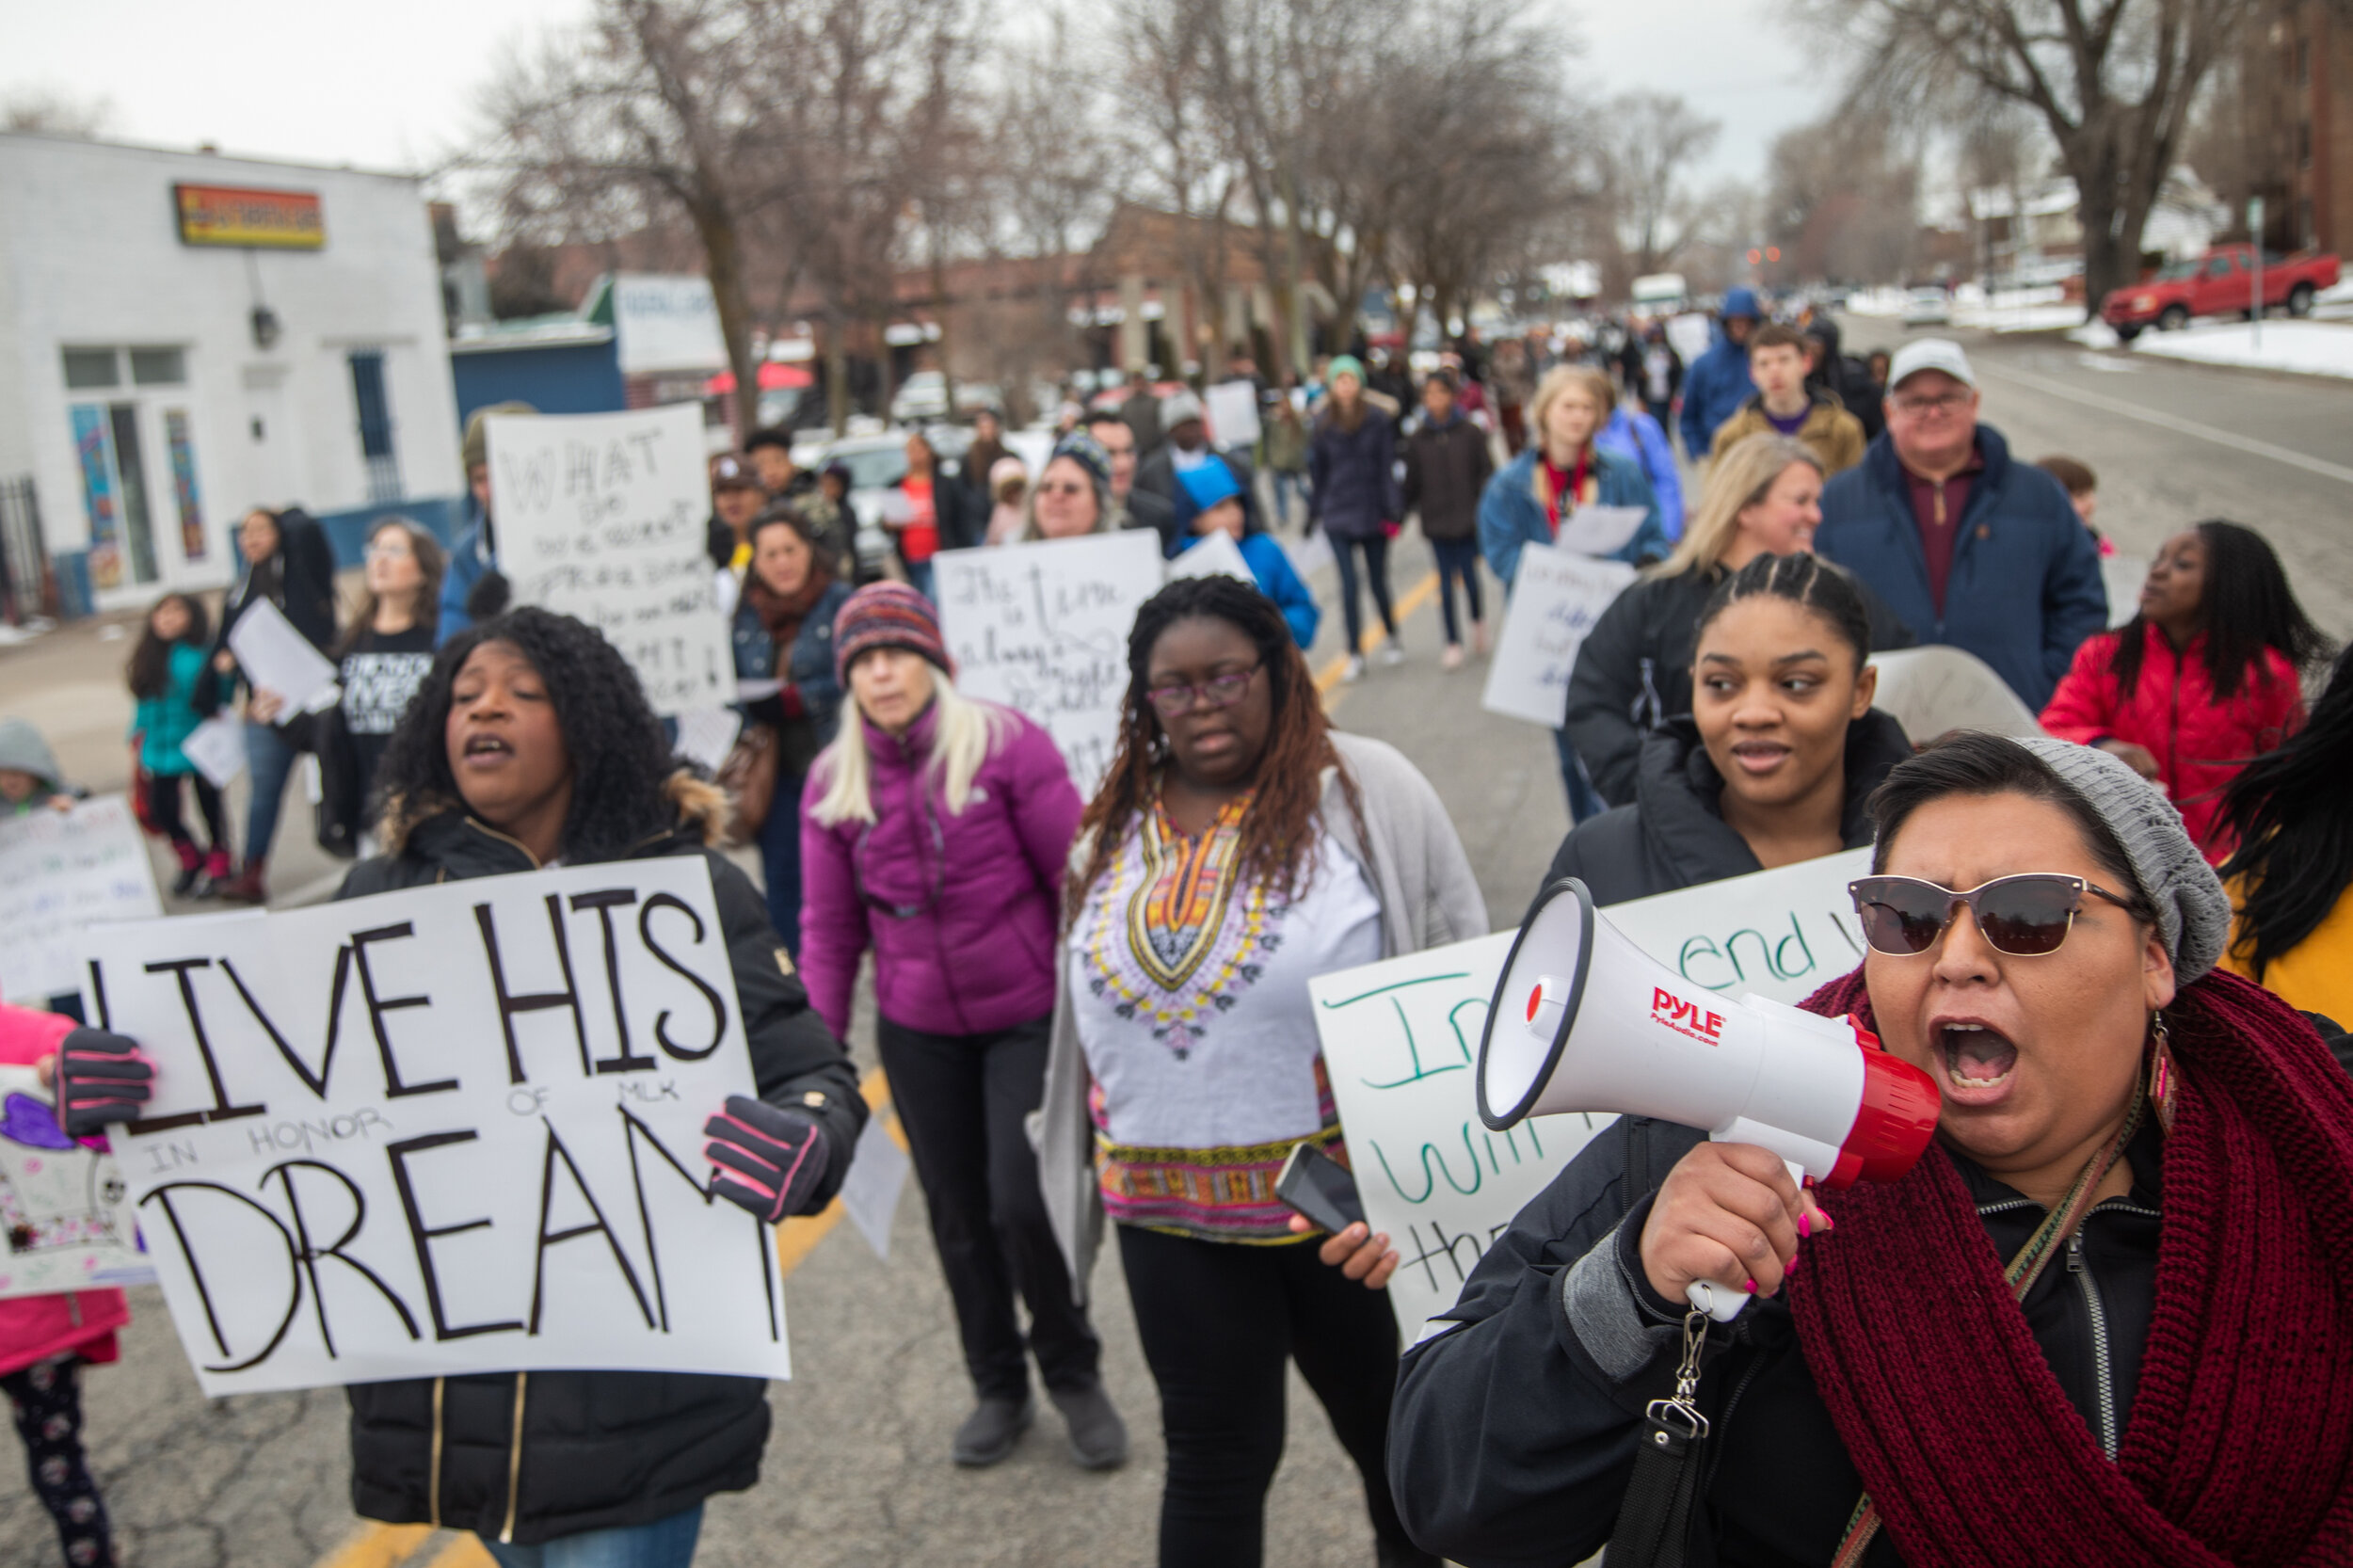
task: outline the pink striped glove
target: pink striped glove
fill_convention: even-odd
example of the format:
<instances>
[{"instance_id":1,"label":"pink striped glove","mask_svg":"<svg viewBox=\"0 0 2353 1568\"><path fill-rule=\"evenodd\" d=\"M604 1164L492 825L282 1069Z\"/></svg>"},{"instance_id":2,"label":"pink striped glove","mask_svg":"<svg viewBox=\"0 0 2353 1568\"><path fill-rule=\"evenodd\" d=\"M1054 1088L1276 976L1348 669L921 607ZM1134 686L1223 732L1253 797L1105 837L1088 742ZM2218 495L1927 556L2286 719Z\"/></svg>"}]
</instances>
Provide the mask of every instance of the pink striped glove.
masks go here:
<instances>
[{"instance_id":1,"label":"pink striped glove","mask_svg":"<svg viewBox=\"0 0 2353 1568\"><path fill-rule=\"evenodd\" d=\"M78 1138L98 1133L106 1124L133 1121L150 1100L155 1069L133 1038L100 1029L82 1026L64 1036L57 1057L56 1092L60 1124L67 1135Z\"/></svg>"},{"instance_id":2,"label":"pink striped glove","mask_svg":"<svg viewBox=\"0 0 2353 1568\"><path fill-rule=\"evenodd\" d=\"M713 1166L712 1191L770 1224L813 1208L812 1197L826 1175L829 1162L828 1140L822 1125L807 1113L742 1096L730 1096L723 1112L706 1121L706 1158Z\"/></svg>"}]
</instances>

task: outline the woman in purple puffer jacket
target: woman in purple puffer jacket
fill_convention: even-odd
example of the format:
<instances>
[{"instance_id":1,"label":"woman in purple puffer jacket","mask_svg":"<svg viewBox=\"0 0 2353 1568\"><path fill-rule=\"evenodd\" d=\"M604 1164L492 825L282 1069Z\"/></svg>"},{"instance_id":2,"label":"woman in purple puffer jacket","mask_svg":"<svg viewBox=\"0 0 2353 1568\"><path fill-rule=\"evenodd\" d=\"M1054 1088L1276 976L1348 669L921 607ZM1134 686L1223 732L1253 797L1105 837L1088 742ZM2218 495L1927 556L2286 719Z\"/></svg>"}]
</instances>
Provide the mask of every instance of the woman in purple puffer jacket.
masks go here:
<instances>
[{"instance_id":1,"label":"woman in purple puffer jacket","mask_svg":"<svg viewBox=\"0 0 2353 1568\"><path fill-rule=\"evenodd\" d=\"M801 966L813 1003L837 1034L846 1039L858 962L871 945L875 958L879 1052L922 1186L978 1402L951 1446L956 1464L982 1467L1005 1459L1033 1418L1027 1355L1067 1422L1073 1456L1087 1469L1112 1469L1127 1458L1127 1432L1099 1384L1099 1342L1076 1297L1047 1217L1024 1118L1040 1105L1053 1003L1061 888L1081 803L1052 739L1018 712L958 696L933 605L905 584L883 583L858 590L841 608L833 634L836 664L856 716L813 763L805 798ZM1016 1287L1032 1316L1026 1346L1013 1300Z\"/></svg>"}]
</instances>

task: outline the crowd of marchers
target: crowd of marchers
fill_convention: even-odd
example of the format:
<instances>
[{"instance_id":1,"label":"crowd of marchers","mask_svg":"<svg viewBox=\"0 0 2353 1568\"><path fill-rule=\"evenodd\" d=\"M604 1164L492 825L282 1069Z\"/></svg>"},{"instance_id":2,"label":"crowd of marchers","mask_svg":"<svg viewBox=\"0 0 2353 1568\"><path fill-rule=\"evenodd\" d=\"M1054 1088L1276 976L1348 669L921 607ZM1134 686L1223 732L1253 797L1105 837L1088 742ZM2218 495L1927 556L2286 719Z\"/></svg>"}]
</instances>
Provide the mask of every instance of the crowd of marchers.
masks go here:
<instances>
[{"instance_id":1,"label":"crowd of marchers","mask_svg":"<svg viewBox=\"0 0 2353 1568\"><path fill-rule=\"evenodd\" d=\"M1034 474L987 420L955 460L915 433L887 504L861 511L846 470L802 471L781 432L713 462L710 556L745 694L744 739L719 776L680 758L622 656L579 621L506 602L480 419L466 436L474 513L450 552L396 520L369 537L362 602L339 618L325 542L299 511L255 511L223 623L266 600L343 666L341 705L300 716L266 689L242 692L254 798L233 868L218 797L180 749L198 719L239 696L238 661L193 598L158 602L129 662L144 822L174 846L185 890L256 901L292 759L316 752L358 861L341 896L550 866L685 855L708 863L734 968L758 1092L708 1108L712 1192L770 1222L820 1209L840 1189L866 1113L843 1042L870 960L878 1052L908 1140L974 1397L941 1457L985 1468L1024 1441L1041 1384L1079 1466L1128 1460L1094 1324L1109 1240L1156 1389L1166 1458L1156 1554L1165 1568L1258 1564L1294 1364L1359 1471L1378 1563L1717 1560L1728 1564L2328 1562L2353 1516L2353 1369L2325 1262L2353 1251L2353 654L2330 655L2261 534L2224 520L2190 522L2164 543L2130 616L2110 616L2085 465L2024 459L1979 414L1976 372L1955 343L1915 340L1882 365L1845 361L1829 323L1781 325L1733 290L1707 353L1687 367L1652 326L1605 362L1571 340L1463 341L1413 385L1402 364L1336 355L1302 387L1256 387L1262 436L1248 451L1214 440L1199 393L1139 384L1064 411ZM1641 513L1616 557L1640 570L1581 647L1557 731L1573 826L1550 862L1604 905L1870 847L1853 899L1865 961L1805 1005L1857 1020L1939 1086L1939 1140L1904 1180L1833 1193L1797 1186L1777 1156L1640 1118L1603 1133L1502 1234L1433 1332L1403 1352L1384 1291L1399 1255L1362 1224L1322 1233L1274 1191L1293 1148L1349 1159L1308 997L1314 977L1484 935L1487 910L1437 792L1399 750L1333 726L1307 659L1319 620L1286 536L1325 535L1339 584L1347 678L1403 656L1388 569L1403 524L1417 518L1439 577L1447 671L1489 649L1487 589L1597 505ZM504 1568L690 1563L708 1496L754 1485L770 1428L766 1389L746 1379L586 1370L408 1380L351 1388L352 1501L365 1518L470 1529ZM1128 632L1115 756L1089 794L1029 718L961 692L929 589L940 550L1152 529L1167 556L1225 532L1254 576L1179 579L1145 602ZM113 1358L124 1300L108 1290L0 1301L0 1367L69 1564L117 1560L79 1440L82 1369ZM136 1115L158 1070L137 1040L81 1026L60 1011L0 1013L0 1058L40 1064L76 1137ZM1918 646L1965 651L2041 720L2043 737L1911 733L1878 706L1875 652ZM1709 1459L1664 1527L1638 1464L1647 1411L1696 1366ZM30 725L0 724L0 796L21 812L73 798ZM1699 1279L1756 1299L1703 1333L1681 1304ZM1703 475L1684 507L1670 430ZM720 849L757 844L759 885Z\"/></svg>"}]
</instances>

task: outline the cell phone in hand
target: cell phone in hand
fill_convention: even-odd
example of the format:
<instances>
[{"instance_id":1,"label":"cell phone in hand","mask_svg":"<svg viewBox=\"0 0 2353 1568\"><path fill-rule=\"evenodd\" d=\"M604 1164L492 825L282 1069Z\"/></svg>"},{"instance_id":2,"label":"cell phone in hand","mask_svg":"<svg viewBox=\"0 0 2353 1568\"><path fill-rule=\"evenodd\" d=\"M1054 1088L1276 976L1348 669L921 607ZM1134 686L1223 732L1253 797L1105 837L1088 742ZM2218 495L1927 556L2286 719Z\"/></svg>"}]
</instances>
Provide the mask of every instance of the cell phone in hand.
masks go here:
<instances>
[{"instance_id":1,"label":"cell phone in hand","mask_svg":"<svg viewBox=\"0 0 2353 1568\"><path fill-rule=\"evenodd\" d=\"M1335 1234L1366 1218L1352 1174L1309 1143L1302 1142L1294 1146L1278 1175L1275 1192L1280 1200L1317 1225Z\"/></svg>"}]
</instances>

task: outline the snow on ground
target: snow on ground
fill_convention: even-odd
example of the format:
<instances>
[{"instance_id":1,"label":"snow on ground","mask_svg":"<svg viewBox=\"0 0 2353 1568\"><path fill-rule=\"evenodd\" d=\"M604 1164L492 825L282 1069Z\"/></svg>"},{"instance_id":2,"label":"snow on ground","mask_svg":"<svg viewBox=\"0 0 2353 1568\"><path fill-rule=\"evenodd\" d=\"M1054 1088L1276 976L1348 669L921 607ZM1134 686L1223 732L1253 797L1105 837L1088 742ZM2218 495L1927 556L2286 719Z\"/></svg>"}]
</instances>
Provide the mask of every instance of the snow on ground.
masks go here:
<instances>
[{"instance_id":1,"label":"snow on ground","mask_svg":"<svg viewBox=\"0 0 2353 1568\"><path fill-rule=\"evenodd\" d=\"M2145 332L2137 341L2132 352L2194 361L2353 378L2353 328L2328 323L2292 320L2263 321L2258 344L2254 323L2217 323L2171 333ZM2088 339L2073 334L2079 343Z\"/></svg>"}]
</instances>

